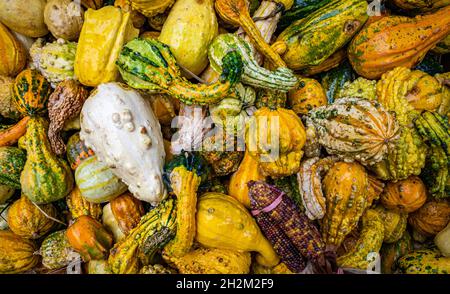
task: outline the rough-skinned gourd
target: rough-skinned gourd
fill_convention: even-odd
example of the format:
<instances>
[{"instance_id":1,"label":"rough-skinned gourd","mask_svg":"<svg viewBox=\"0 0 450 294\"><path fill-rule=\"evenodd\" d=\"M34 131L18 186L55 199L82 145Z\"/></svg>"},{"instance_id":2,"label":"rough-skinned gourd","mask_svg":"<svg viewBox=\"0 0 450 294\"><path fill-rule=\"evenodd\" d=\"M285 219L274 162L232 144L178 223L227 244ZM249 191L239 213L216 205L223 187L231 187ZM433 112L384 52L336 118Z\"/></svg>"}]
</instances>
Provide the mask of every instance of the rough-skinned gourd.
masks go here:
<instances>
[{"instance_id":1,"label":"rough-skinned gourd","mask_svg":"<svg viewBox=\"0 0 450 294\"><path fill-rule=\"evenodd\" d=\"M130 86L137 89L143 89L153 92L166 93L178 99L182 102L188 105L195 104L201 105L217 103L222 99L234 93L234 86L240 79L243 69L243 62L239 52L229 52L223 59L223 68L222 73L218 81L210 85L200 84L193 84L183 77L174 57L168 46L154 39L142 39L138 38L129 42L123 47L118 59L117 64L122 77L126 82Z\"/></svg>"},{"instance_id":2,"label":"rough-skinned gourd","mask_svg":"<svg viewBox=\"0 0 450 294\"><path fill-rule=\"evenodd\" d=\"M131 22L129 12L124 12L119 8L111 6L107 6L97 10L88 9L84 15L84 23L80 34L75 61L75 74L79 80L83 85L95 87L102 83L110 82L116 80L118 73L115 62L124 43L138 36L138 30L134 28Z\"/></svg>"},{"instance_id":3,"label":"rough-skinned gourd","mask_svg":"<svg viewBox=\"0 0 450 294\"><path fill-rule=\"evenodd\" d=\"M29 120L26 133L19 141L19 147L27 151L27 159L20 178L22 193L32 201L38 204L46 204L63 198L70 193L73 187L74 181L71 169L65 160L57 157L52 151L47 137L48 127L48 123L44 118L34 117Z\"/></svg>"},{"instance_id":4,"label":"rough-skinned gourd","mask_svg":"<svg viewBox=\"0 0 450 294\"><path fill-rule=\"evenodd\" d=\"M56 232L52 233L45 238L40 247L39 252L42 257L42 263L45 268L50 269L58 269L68 265L70 263L75 261L81 257L71 246L66 235L66 230L61 230Z\"/></svg>"},{"instance_id":5,"label":"rough-skinned gourd","mask_svg":"<svg viewBox=\"0 0 450 294\"><path fill-rule=\"evenodd\" d=\"M128 185L129 191L137 198L155 205L165 198L166 194L162 178L162 171L165 155L163 140L159 123L152 111L149 103L136 91L117 83L101 84L91 95L84 104L81 115L81 129L80 136L88 147L92 148L98 158L111 168L112 172Z\"/></svg>"}]
</instances>

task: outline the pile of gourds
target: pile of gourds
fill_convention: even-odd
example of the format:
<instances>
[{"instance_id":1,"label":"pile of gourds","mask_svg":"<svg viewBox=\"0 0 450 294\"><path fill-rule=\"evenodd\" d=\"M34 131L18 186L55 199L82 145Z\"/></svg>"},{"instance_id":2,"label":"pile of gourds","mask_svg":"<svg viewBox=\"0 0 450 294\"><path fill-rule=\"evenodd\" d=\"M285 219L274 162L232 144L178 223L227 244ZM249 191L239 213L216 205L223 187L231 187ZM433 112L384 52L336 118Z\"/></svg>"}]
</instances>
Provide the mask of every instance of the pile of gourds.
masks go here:
<instances>
[{"instance_id":1,"label":"pile of gourds","mask_svg":"<svg viewBox=\"0 0 450 294\"><path fill-rule=\"evenodd\" d=\"M385 0L371 13L379 1L353 0L25 0L0 0L0 273L59 273L79 268L78 273L151 274L338 273L375 271L381 263L381 273L450 273L450 75L442 65L450 52L450 1Z\"/></svg>"}]
</instances>

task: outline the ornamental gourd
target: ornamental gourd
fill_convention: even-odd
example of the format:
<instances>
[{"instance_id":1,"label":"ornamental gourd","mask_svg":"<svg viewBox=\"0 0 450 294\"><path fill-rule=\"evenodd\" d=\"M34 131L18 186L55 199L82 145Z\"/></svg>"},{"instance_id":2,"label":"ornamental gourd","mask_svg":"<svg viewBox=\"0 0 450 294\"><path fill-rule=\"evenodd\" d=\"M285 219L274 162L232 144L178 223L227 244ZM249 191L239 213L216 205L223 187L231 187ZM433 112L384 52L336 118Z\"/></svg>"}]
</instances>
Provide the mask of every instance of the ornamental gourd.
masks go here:
<instances>
[{"instance_id":1,"label":"ornamental gourd","mask_svg":"<svg viewBox=\"0 0 450 294\"><path fill-rule=\"evenodd\" d=\"M397 270L397 260L401 257L407 254L413 250L413 241L410 235L406 229L401 237L398 241L389 244L385 243L382 247L380 251L381 259L381 272L384 274L391 274Z\"/></svg>"},{"instance_id":2,"label":"ornamental gourd","mask_svg":"<svg viewBox=\"0 0 450 294\"><path fill-rule=\"evenodd\" d=\"M51 86L44 77L35 70L27 69L19 74L16 78L12 88L13 99L19 112L23 115L29 115L31 116L44 114L47 110L47 104L51 91Z\"/></svg>"},{"instance_id":3,"label":"ornamental gourd","mask_svg":"<svg viewBox=\"0 0 450 294\"><path fill-rule=\"evenodd\" d=\"M109 250L112 247L113 239L110 233L106 231L102 224L89 216L83 215L76 219L75 222L70 225L66 231L66 235L72 248L80 254L84 261L104 259L108 256Z\"/></svg>"},{"instance_id":4,"label":"ornamental gourd","mask_svg":"<svg viewBox=\"0 0 450 294\"><path fill-rule=\"evenodd\" d=\"M402 16L387 16L364 27L352 41L348 50L349 59L355 71L360 75L369 79L378 79L384 73L397 67L402 66L408 68L412 68L424 58L425 54L441 40L445 38L450 31L450 5L430 14L417 16L413 18Z\"/></svg>"},{"instance_id":5,"label":"ornamental gourd","mask_svg":"<svg viewBox=\"0 0 450 294\"><path fill-rule=\"evenodd\" d=\"M450 257L450 222L446 227L437 234L434 239L434 242L439 249L442 254L447 257Z\"/></svg>"},{"instance_id":6,"label":"ornamental gourd","mask_svg":"<svg viewBox=\"0 0 450 294\"><path fill-rule=\"evenodd\" d=\"M234 34L221 34L214 39L209 48L208 56L212 67L217 73L224 69L223 61L225 56L230 52L235 51L239 52L242 57L243 63L243 73L241 78L243 83L249 85L259 88L263 88L282 91L285 92L295 87L298 82L298 80L291 70L286 67L280 67L273 71L264 68L258 65L257 61L255 58L255 51L251 45L240 37Z\"/></svg>"},{"instance_id":7,"label":"ornamental gourd","mask_svg":"<svg viewBox=\"0 0 450 294\"><path fill-rule=\"evenodd\" d=\"M372 252L378 253L383 245L384 232L384 228L382 215L373 209L368 209L362 217L362 230L360 236L353 249L341 256L337 258L338 265L342 267L362 269L365 270L368 268L370 260L368 260L368 254Z\"/></svg>"},{"instance_id":8,"label":"ornamental gourd","mask_svg":"<svg viewBox=\"0 0 450 294\"><path fill-rule=\"evenodd\" d=\"M409 215L408 222L411 226L415 230L422 235L427 237L434 236L445 228L450 221L450 204L445 201L437 201L433 200L426 203L423 206L413 213Z\"/></svg>"},{"instance_id":9,"label":"ornamental gourd","mask_svg":"<svg viewBox=\"0 0 450 294\"><path fill-rule=\"evenodd\" d=\"M218 33L218 25L214 9L214 0L205 0L201 1L195 0L178 0L171 9L169 14L163 25L158 40L169 46L179 65L185 68L194 74L198 75L204 70L208 63L208 48L213 39Z\"/></svg>"},{"instance_id":10,"label":"ornamental gourd","mask_svg":"<svg viewBox=\"0 0 450 294\"><path fill-rule=\"evenodd\" d=\"M78 39L80 32L82 28L83 22L84 9L77 3L70 0L49 0L45 6L44 15L44 21L47 26L49 30L55 38L61 38L67 40L74 40Z\"/></svg>"},{"instance_id":11,"label":"ornamental gourd","mask_svg":"<svg viewBox=\"0 0 450 294\"><path fill-rule=\"evenodd\" d=\"M104 162L100 162L96 156L92 156L82 161L83 162L75 169L75 182L80 191L83 198L90 202L97 203L103 203L109 201L123 193L127 190L127 186L116 176L114 175L112 171Z\"/></svg>"},{"instance_id":12,"label":"ornamental gourd","mask_svg":"<svg viewBox=\"0 0 450 294\"><path fill-rule=\"evenodd\" d=\"M320 64L337 51L347 44L363 25L368 18L367 11L367 2L360 0L348 0L344 1L334 0L303 18L294 22L281 33L272 47L278 47L278 51L288 67L294 70L302 69Z\"/></svg>"},{"instance_id":13,"label":"ornamental gourd","mask_svg":"<svg viewBox=\"0 0 450 294\"><path fill-rule=\"evenodd\" d=\"M274 110L264 107L257 110L247 125L246 144L250 154L259 162L259 166L264 174L273 177L282 177L291 175L299 171L300 165L300 161L303 155L302 149L306 140L306 133L302 122L298 116L291 110L280 108Z\"/></svg>"},{"instance_id":14,"label":"ornamental gourd","mask_svg":"<svg viewBox=\"0 0 450 294\"><path fill-rule=\"evenodd\" d=\"M156 205L167 195L163 184L162 175L165 153L161 131L159 123L152 111L148 101L144 100L139 93L118 83L101 84L84 104L81 115L81 129L80 136L88 147L92 148L98 158L111 168L112 172L128 185L128 189L136 198Z\"/></svg>"},{"instance_id":15,"label":"ornamental gourd","mask_svg":"<svg viewBox=\"0 0 450 294\"><path fill-rule=\"evenodd\" d=\"M245 207L232 197L221 193L205 193L198 199L196 222L197 228L196 241L206 247L242 251L254 251L259 252L255 260L262 265L271 267L277 265L279 261L278 257L269 241L264 237L255 221Z\"/></svg>"},{"instance_id":16,"label":"ornamental gourd","mask_svg":"<svg viewBox=\"0 0 450 294\"><path fill-rule=\"evenodd\" d=\"M326 212L321 224L322 235L326 244L335 246L336 248L340 246L344 239L351 231L355 229L368 204L368 196L369 178L367 173L363 166L355 162L350 163L342 162L337 162L330 168L322 182L326 201Z\"/></svg>"},{"instance_id":17,"label":"ornamental gourd","mask_svg":"<svg viewBox=\"0 0 450 294\"><path fill-rule=\"evenodd\" d=\"M329 154L335 155L344 160L350 161L357 160L364 165L369 165L378 162L386 157L389 150L392 149L399 136L399 126L394 116L378 104L364 99L356 98L342 98L327 106L322 106L315 109L310 112L307 118L307 126L313 126L317 134L319 143L324 146Z\"/></svg>"},{"instance_id":18,"label":"ornamental gourd","mask_svg":"<svg viewBox=\"0 0 450 294\"><path fill-rule=\"evenodd\" d=\"M167 9L172 6L175 1L176 0L130 0L132 8L138 11L144 15L149 18L163 12Z\"/></svg>"},{"instance_id":19,"label":"ornamental gourd","mask_svg":"<svg viewBox=\"0 0 450 294\"><path fill-rule=\"evenodd\" d=\"M124 193L110 201L111 210L113 215L117 221L120 229L126 235L134 228L137 226L141 218L145 213L143 205L139 200L134 197L129 193Z\"/></svg>"},{"instance_id":20,"label":"ornamental gourd","mask_svg":"<svg viewBox=\"0 0 450 294\"><path fill-rule=\"evenodd\" d=\"M10 231L6 230L4 231L0 230L0 254L1 258L0 267L0 274L12 274L17 273L24 272L33 268L38 264L39 260L39 256L35 253L37 248L35 243L31 240L24 239L15 234Z\"/></svg>"},{"instance_id":21,"label":"ornamental gourd","mask_svg":"<svg viewBox=\"0 0 450 294\"><path fill-rule=\"evenodd\" d=\"M50 269L58 269L66 266L80 258L79 254L73 250L70 244L66 235L66 230L60 230L49 235L45 238L40 247L39 252L42 257L42 263L45 268Z\"/></svg>"},{"instance_id":22,"label":"ornamental gourd","mask_svg":"<svg viewBox=\"0 0 450 294\"><path fill-rule=\"evenodd\" d=\"M33 1L25 0L16 0L14 1L0 1L0 22L7 26L12 30L28 37L36 38L38 37L42 37L48 34L48 29L44 22L44 10L47 0L37 0Z\"/></svg>"},{"instance_id":23,"label":"ornamental gourd","mask_svg":"<svg viewBox=\"0 0 450 294\"><path fill-rule=\"evenodd\" d=\"M115 62L124 43L138 36L138 30L134 28L131 22L129 12L124 12L119 8L111 6L107 6L97 10L88 9L84 15L84 23L80 35L75 60L75 74L83 85L94 87L107 82L115 81L118 73Z\"/></svg>"},{"instance_id":24,"label":"ornamental gourd","mask_svg":"<svg viewBox=\"0 0 450 294\"><path fill-rule=\"evenodd\" d=\"M391 210L389 210L380 205L375 208L375 209L382 217L384 225L384 238L383 243L393 243L399 240L402 236L406 229L408 215L405 213L401 213Z\"/></svg>"},{"instance_id":25,"label":"ornamental gourd","mask_svg":"<svg viewBox=\"0 0 450 294\"><path fill-rule=\"evenodd\" d=\"M71 169L65 160L57 157L51 150L50 144L47 137L48 125L44 118L36 117L29 120L26 133L19 141L19 147L27 151L27 159L20 178L22 193L32 201L38 204L46 204L63 198L71 192L74 181Z\"/></svg>"},{"instance_id":26,"label":"ornamental gourd","mask_svg":"<svg viewBox=\"0 0 450 294\"><path fill-rule=\"evenodd\" d=\"M422 13L432 11L442 7L444 7L450 4L450 1L446 0L392 0L393 4L398 7L413 13Z\"/></svg>"},{"instance_id":27,"label":"ornamental gourd","mask_svg":"<svg viewBox=\"0 0 450 294\"><path fill-rule=\"evenodd\" d=\"M400 272L404 274L448 274L450 271L450 257L446 257L442 256L438 250L434 249L422 249L413 251L405 255L398 260L398 267Z\"/></svg>"},{"instance_id":28,"label":"ornamental gourd","mask_svg":"<svg viewBox=\"0 0 450 294\"><path fill-rule=\"evenodd\" d=\"M0 185L5 185L12 188L17 189L21 189L20 180L20 175L25 165L27 157L25 152L21 148L6 146L2 146L4 147L0 147Z\"/></svg>"},{"instance_id":29,"label":"ornamental gourd","mask_svg":"<svg viewBox=\"0 0 450 294\"><path fill-rule=\"evenodd\" d=\"M317 80L307 78L303 78L297 87L289 92L288 96L288 100L291 107L294 112L298 115L302 115L307 114L311 110L318 107L322 106L327 105L327 98L324 90L320 84Z\"/></svg>"},{"instance_id":30,"label":"ornamental gourd","mask_svg":"<svg viewBox=\"0 0 450 294\"><path fill-rule=\"evenodd\" d=\"M229 52L223 59L223 69L219 81L209 85L201 84L193 84L183 77L174 57L168 46L154 39L142 39L138 38L129 42L123 47L118 59L117 65L122 76L126 83L132 87L138 89L144 89L156 93L166 93L178 99L187 105L196 104L200 105L213 104L228 96L234 92L234 86L240 79L243 69L243 62L238 52Z\"/></svg>"},{"instance_id":31,"label":"ornamental gourd","mask_svg":"<svg viewBox=\"0 0 450 294\"><path fill-rule=\"evenodd\" d=\"M25 67L27 58L26 51L23 46L11 32L4 25L0 23L0 52L2 52L0 62L0 75L10 76L14 77Z\"/></svg>"},{"instance_id":32,"label":"ornamental gourd","mask_svg":"<svg viewBox=\"0 0 450 294\"><path fill-rule=\"evenodd\" d=\"M38 239L46 235L54 227L55 223L51 218L55 218L57 212L55 207L51 204L41 205L39 208L23 195L19 200L17 200L9 207L8 214L8 224L11 230L16 234L24 238L34 239Z\"/></svg>"},{"instance_id":33,"label":"ornamental gourd","mask_svg":"<svg viewBox=\"0 0 450 294\"><path fill-rule=\"evenodd\" d=\"M83 160L87 158L95 155L95 154L92 149L88 148L81 139L80 136L79 132L77 132L70 137L67 143L66 150L66 156L72 170L75 170L82 161Z\"/></svg>"},{"instance_id":34,"label":"ornamental gourd","mask_svg":"<svg viewBox=\"0 0 450 294\"><path fill-rule=\"evenodd\" d=\"M416 176L412 176L407 179L395 182L391 182L387 183L384 191L381 196L381 202L387 209L391 209L403 213L409 213L415 211L424 205L427 199L426 188L424 184L420 178Z\"/></svg>"},{"instance_id":35,"label":"ornamental gourd","mask_svg":"<svg viewBox=\"0 0 450 294\"><path fill-rule=\"evenodd\" d=\"M76 185L66 198L66 203L71 215L72 219L75 219L83 215L87 215L97 220L99 220L102 213L102 209L100 204L87 201L86 199L82 197L80 189Z\"/></svg>"}]
</instances>

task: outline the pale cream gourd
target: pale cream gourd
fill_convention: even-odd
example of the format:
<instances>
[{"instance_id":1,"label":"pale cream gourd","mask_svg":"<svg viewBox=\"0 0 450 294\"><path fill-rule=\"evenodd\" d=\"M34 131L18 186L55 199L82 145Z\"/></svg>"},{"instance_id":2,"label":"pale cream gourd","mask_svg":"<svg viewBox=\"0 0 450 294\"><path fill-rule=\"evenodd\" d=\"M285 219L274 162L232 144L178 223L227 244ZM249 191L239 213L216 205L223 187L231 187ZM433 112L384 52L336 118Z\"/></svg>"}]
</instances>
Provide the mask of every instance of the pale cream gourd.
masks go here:
<instances>
[{"instance_id":1,"label":"pale cream gourd","mask_svg":"<svg viewBox=\"0 0 450 294\"><path fill-rule=\"evenodd\" d=\"M160 125L152 110L148 101L144 100L138 92L119 83L107 83L99 86L86 101L81 112L81 129L80 136L87 146L94 150L99 159L107 164L118 177L128 186L129 190L136 198L155 205L165 198L166 194L162 178L162 170L164 163L165 153Z\"/></svg>"}]
</instances>

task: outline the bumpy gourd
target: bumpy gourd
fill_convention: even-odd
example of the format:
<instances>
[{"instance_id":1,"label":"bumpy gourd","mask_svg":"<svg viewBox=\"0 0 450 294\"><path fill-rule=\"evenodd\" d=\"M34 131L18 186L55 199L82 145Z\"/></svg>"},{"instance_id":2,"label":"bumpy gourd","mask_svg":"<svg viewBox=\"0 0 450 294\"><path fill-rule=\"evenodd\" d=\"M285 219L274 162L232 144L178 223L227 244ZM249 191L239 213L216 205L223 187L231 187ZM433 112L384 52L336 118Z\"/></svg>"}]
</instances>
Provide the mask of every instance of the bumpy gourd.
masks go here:
<instances>
[{"instance_id":1,"label":"bumpy gourd","mask_svg":"<svg viewBox=\"0 0 450 294\"><path fill-rule=\"evenodd\" d=\"M288 96L288 100L294 112L299 115L303 115L308 113L312 109L322 106L327 105L327 99L325 91L317 80L306 78L302 78L298 86L289 92Z\"/></svg>"},{"instance_id":2,"label":"bumpy gourd","mask_svg":"<svg viewBox=\"0 0 450 294\"><path fill-rule=\"evenodd\" d=\"M88 147L92 148L99 159L111 168L112 172L128 185L129 191L137 198L155 205L165 198L166 192L162 178L162 171L165 155L163 140L159 123L153 113L149 104L139 93L120 84L115 83L101 84L84 104L81 115L81 129L80 136Z\"/></svg>"},{"instance_id":3,"label":"bumpy gourd","mask_svg":"<svg viewBox=\"0 0 450 294\"><path fill-rule=\"evenodd\" d=\"M248 274L250 270L251 258L250 253L237 251L213 248L199 248L180 257L174 257L172 256L168 257L164 255L164 257L169 263L174 265L181 274Z\"/></svg>"},{"instance_id":4,"label":"bumpy gourd","mask_svg":"<svg viewBox=\"0 0 450 294\"><path fill-rule=\"evenodd\" d=\"M443 257L438 250L434 249L422 249L420 250L415 250L410 253L405 255L398 260L398 267L401 273L408 274L448 274L450 271L450 257Z\"/></svg>"},{"instance_id":5,"label":"bumpy gourd","mask_svg":"<svg viewBox=\"0 0 450 294\"><path fill-rule=\"evenodd\" d=\"M441 40L447 36L450 31L450 5L434 13L413 18L402 16L387 16L366 26L352 41L348 50L349 59L353 67L358 74L369 79L378 79L382 74L399 66L409 68L413 67L424 58L425 54Z\"/></svg>"},{"instance_id":6,"label":"bumpy gourd","mask_svg":"<svg viewBox=\"0 0 450 294\"><path fill-rule=\"evenodd\" d=\"M44 77L35 70L27 69L23 71L16 77L15 82L12 87L12 93L14 101L18 111L23 115L28 115L32 116L37 115L41 115L45 113L47 109L47 104L51 90L51 86Z\"/></svg>"},{"instance_id":7,"label":"bumpy gourd","mask_svg":"<svg viewBox=\"0 0 450 294\"><path fill-rule=\"evenodd\" d=\"M384 238L383 243L393 243L399 240L402 236L406 228L407 224L407 217L408 217L406 213L397 212L392 210L389 210L380 205L375 208L375 209L381 216L383 220L384 226Z\"/></svg>"},{"instance_id":8,"label":"bumpy gourd","mask_svg":"<svg viewBox=\"0 0 450 294\"><path fill-rule=\"evenodd\" d=\"M123 44L132 39L138 36L138 30L134 28L131 22L129 12L124 12L119 8L111 6L107 6L97 10L88 9L84 15L84 23L80 35L75 60L75 74L81 83L87 86L95 87L102 83L110 82L116 80L118 72L115 63Z\"/></svg>"},{"instance_id":9,"label":"bumpy gourd","mask_svg":"<svg viewBox=\"0 0 450 294\"><path fill-rule=\"evenodd\" d=\"M33 45L30 50L30 54L33 60L33 64L50 83L54 86L61 81L75 78L74 71L74 64L77 47L77 43L64 41L62 38L54 42L45 44L44 39L38 39Z\"/></svg>"},{"instance_id":10,"label":"bumpy gourd","mask_svg":"<svg viewBox=\"0 0 450 294\"><path fill-rule=\"evenodd\" d=\"M58 269L63 267L76 260L80 257L71 247L66 235L66 230L60 230L49 235L45 238L41 245L39 252L42 257L42 263L45 268L50 269Z\"/></svg>"},{"instance_id":11,"label":"bumpy gourd","mask_svg":"<svg viewBox=\"0 0 450 294\"><path fill-rule=\"evenodd\" d=\"M268 240L264 237L255 221L245 207L232 197L221 193L207 193L200 196L197 206L197 228L196 241L202 245L208 247L240 251L254 251L258 252L257 259L258 263L270 267L278 264L279 259Z\"/></svg>"},{"instance_id":12,"label":"bumpy gourd","mask_svg":"<svg viewBox=\"0 0 450 294\"><path fill-rule=\"evenodd\" d=\"M108 261L112 272L116 274L137 273L142 263L147 263L147 258L151 258L157 250L162 249L175 234L176 228L176 205L174 199L167 199L161 203L155 208L142 217L140 223L123 239L114 245L109 256Z\"/></svg>"},{"instance_id":13,"label":"bumpy gourd","mask_svg":"<svg viewBox=\"0 0 450 294\"><path fill-rule=\"evenodd\" d=\"M365 212L362 218L362 230L360 236L353 249L344 255L337 258L338 266L345 267L363 269L363 270L367 269L370 262L368 259L368 254L372 252L376 253L380 251L383 242L384 234L383 216L374 210L370 209Z\"/></svg>"},{"instance_id":14,"label":"bumpy gourd","mask_svg":"<svg viewBox=\"0 0 450 294\"><path fill-rule=\"evenodd\" d=\"M355 80L351 82L345 82L341 89L338 91L336 99L340 98L351 97L361 98L371 100L373 101L377 99L376 86L377 88L377 82L373 80L368 80L360 77Z\"/></svg>"},{"instance_id":15,"label":"bumpy gourd","mask_svg":"<svg viewBox=\"0 0 450 294\"><path fill-rule=\"evenodd\" d=\"M9 31L7 27L0 23L0 52L2 52L0 59L0 75L11 76L15 76L25 67L27 58L26 51L22 45L13 34Z\"/></svg>"},{"instance_id":16,"label":"bumpy gourd","mask_svg":"<svg viewBox=\"0 0 450 294\"><path fill-rule=\"evenodd\" d=\"M144 89L153 92L165 93L173 96L188 105L195 104L203 105L215 103L235 92L233 86L239 81L243 70L243 62L238 52L230 52L223 58L223 69L219 80L211 85L199 84L193 84L181 76L181 72L177 64L175 59L168 46L154 39L142 39L138 38L129 42L123 47L118 59L117 64L123 79L132 87L138 89Z\"/></svg>"},{"instance_id":17,"label":"bumpy gourd","mask_svg":"<svg viewBox=\"0 0 450 294\"><path fill-rule=\"evenodd\" d=\"M54 206L51 204L41 205L38 209L27 197L23 196L18 200L17 200L9 207L8 214L8 224L11 230L16 234L24 238L37 239L46 235L54 227L55 223L51 218L55 218L57 212Z\"/></svg>"},{"instance_id":18,"label":"bumpy gourd","mask_svg":"<svg viewBox=\"0 0 450 294\"><path fill-rule=\"evenodd\" d=\"M306 17L294 22L279 35L276 42L271 46L280 48L278 51L288 67L294 70L303 69L310 66L318 65L324 61L339 49L346 45L367 20L367 2L360 0L348 0L344 1L334 0L324 6L313 12Z\"/></svg>"},{"instance_id":19,"label":"bumpy gourd","mask_svg":"<svg viewBox=\"0 0 450 294\"><path fill-rule=\"evenodd\" d=\"M436 113L428 111L425 111L418 116L414 122L416 127L423 139L429 141L432 145L441 147L443 149L447 156L450 156L450 124L447 118Z\"/></svg>"},{"instance_id":20,"label":"bumpy gourd","mask_svg":"<svg viewBox=\"0 0 450 294\"><path fill-rule=\"evenodd\" d=\"M442 147L436 146L431 145L428 150L426 161L426 164L421 174L421 176L425 183L428 190L434 198L446 198L450 197L450 183L449 178L450 164L450 160Z\"/></svg>"},{"instance_id":21,"label":"bumpy gourd","mask_svg":"<svg viewBox=\"0 0 450 294\"><path fill-rule=\"evenodd\" d=\"M364 99L356 98L343 98L328 106L323 106L310 111L307 121L307 126L313 126L317 133L319 143L325 147L328 153L335 155L344 160L352 161L357 160L366 166L380 161L386 157L389 151L394 147L399 135L399 126L394 116L378 104Z\"/></svg>"},{"instance_id":22,"label":"bumpy gourd","mask_svg":"<svg viewBox=\"0 0 450 294\"><path fill-rule=\"evenodd\" d=\"M27 157L25 152L21 148L6 146L2 146L4 147L0 147L0 184L16 189L21 189L20 180L20 175L25 165Z\"/></svg>"},{"instance_id":23,"label":"bumpy gourd","mask_svg":"<svg viewBox=\"0 0 450 294\"><path fill-rule=\"evenodd\" d=\"M363 214L368 202L367 196L369 183L368 175L363 166L355 162L352 163L338 162L331 167L323 180L323 187L326 200L326 212L322 222L321 230L324 241L329 245L333 245L337 247L342 243L344 239L357 225L360 218Z\"/></svg>"},{"instance_id":24,"label":"bumpy gourd","mask_svg":"<svg viewBox=\"0 0 450 294\"><path fill-rule=\"evenodd\" d=\"M254 157L259 163L259 165L264 174L273 177L282 177L297 173L300 167L300 161L303 155L302 149L306 140L306 133L302 122L298 116L291 110L280 108L274 110L264 107L256 111L247 126L246 141L246 145L249 150L250 155Z\"/></svg>"},{"instance_id":25,"label":"bumpy gourd","mask_svg":"<svg viewBox=\"0 0 450 294\"><path fill-rule=\"evenodd\" d=\"M32 240L28 240L20 237L10 231L5 230L5 231L0 230L0 273L5 274L12 274L17 273L24 272L33 268L38 264L39 260L39 256L35 252L37 248L35 244Z\"/></svg>"},{"instance_id":26,"label":"bumpy gourd","mask_svg":"<svg viewBox=\"0 0 450 294\"><path fill-rule=\"evenodd\" d=\"M241 78L243 83L259 88L264 88L282 91L285 92L295 87L298 82L298 80L291 70L286 67L280 67L273 72L258 65L257 61L255 58L255 51L251 45L239 36L232 34L221 34L214 39L209 48L208 56L212 67L217 73L224 69L223 62L223 58L230 52L235 51L239 52L242 57L243 63L243 73Z\"/></svg>"},{"instance_id":27,"label":"bumpy gourd","mask_svg":"<svg viewBox=\"0 0 450 294\"><path fill-rule=\"evenodd\" d=\"M50 144L47 137L48 125L44 118L36 117L30 119L27 126L27 132L19 141L19 147L27 151L27 159L20 178L22 193L32 201L38 204L46 204L63 198L71 192L74 181L71 169L65 160L57 157L51 150Z\"/></svg>"},{"instance_id":28,"label":"bumpy gourd","mask_svg":"<svg viewBox=\"0 0 450 294\"><path fill-rule=\"evenodd\" d=\"M214 0L205 0L201 1L195 0L178 0L172 8L166 20L165 20L158 40L169 46L179 65L182 66L194 74L198 75L204 70L208 63L208 48L213 39L218 33L218 25L214 9Z\"/></svg>"},{"instance_id":29,"label":"bumpy gourd","mask_svg":"<svg viewBox=\"0 0 450 294\"><path fill-rule=\"evenodd\" d=\"M111 169L104 162L100 162L96 156L92 156L82 161L75 171L75 181L77 186L80 190L81 196L89 202L98 203L103 203L109 201L123 193L127 190L127 186L116 176L113 173Z\"/></svg>"}]
</instances>

